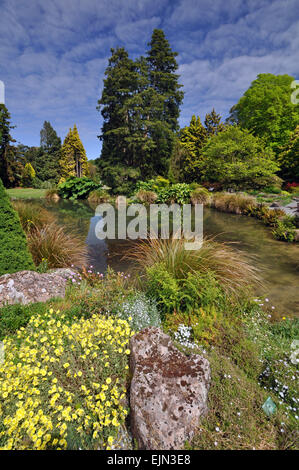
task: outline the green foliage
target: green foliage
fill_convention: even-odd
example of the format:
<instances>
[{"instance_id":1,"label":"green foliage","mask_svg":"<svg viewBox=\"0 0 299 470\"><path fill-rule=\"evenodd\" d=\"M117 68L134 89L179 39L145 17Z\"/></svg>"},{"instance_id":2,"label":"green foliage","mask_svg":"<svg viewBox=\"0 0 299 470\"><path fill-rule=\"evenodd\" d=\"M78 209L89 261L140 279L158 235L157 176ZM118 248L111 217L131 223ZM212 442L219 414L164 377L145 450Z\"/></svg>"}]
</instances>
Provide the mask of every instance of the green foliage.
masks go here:
<instances>
[{"instance_id":1,"label":"green foliage","mask_svg":"<svg viewBox=\"0 0 299 470\"><path fill-rule=\"evenodd\" d=\"M281 173L284 178L292 180L294 179L299 181L299 124L296 128L292 134L289 140L283 148L279 155L278 159L281 166Z\"/></svg>"},{"instance_id":2,"label":"green foliage","mask_svg":"<svg viewBox=\"0 0 299 470\"><path fill-rule=\"evenodd\" d=\"M210 199L210 195L209 191L206 188L198 186L196 188L191 191L190 196L192 204L206 204L208 203Z\"/></svg>"},{"instance_id":3,"label":"green foliage","mask_svg":"<svg viewBox=\"0 0 299 470\"><path fill-rule=\"evenodd\" d=\"M111 163L106 163L102 161L102 157L99 160L99 166L101 169L101 177L105 183L111 189L111 193L115 195L133 195L136 184L140 178L140 170L137 168L133 168L119 165Z\"/></svg>"},{"instance_id":4,"label":"green foliage","mask_svg":"<svg viewBox=\"0 0 299 470\"><path fill-rule=\"evenodd\" d=\"M167 175L169 157L173 148L174 134L178 126L179 107L183 96L178 83L176 54L172 52L162 30L154 30L147 57L138 58L134 61L129 58L127 51L123 48L111 49L111 55L105 74L104 86L101 98L98 102L98 109L102 114L104 121L100 138L103 142L101 158L96 161L99 167L104 182L111 187L114 194L120 193L129 194L131 189L129 180L135 178L135 184L140 177L144 179L156 174ZM135 172L135 175L129 173Z\"/></svg>"},{"instance_id":5,"label":"green foliage","mask_svg":"<svg viewBox=\"0 0 299 470\"><path fill-rule=\"evenodd\" d=\"M213 273L210 270L204 273L198 272L188 272L186 278L177 278L173 273L169 272L164 263L158 263L146 269L147 279L147 292L157 299L157 303L164 317L166 313L180 312L191 313L205 307L209 307L219 304L223 304L224 296L223 292Z\"/></svg>"},{"instance_id":6,"label":"green foliage","mask_svg":"<svg viewBox=\"0 0 299 470\"><path fill-rule=\"evenodd\" d=\"M82 143L80 139L76 125L75 124L73 129L69 129L69 131L63 143L61 150L61 158L59 162L61 175L60 182L64 182L68 177L75 176L78 178L81 178L87 175L88 168L87 161L86 153Z\"/></svg>"},{"instance_id":7,"label":"green foliage","mask_svg":"<svg viewBox=\"0 0 299 470\"><path fill-rule=\"evenodd\" d=\"M147 288L149 295L152 295L156 300L160 310L162 314L173 312L179 308L181 295L179 286L177 281L173 275L168 272L164 264L160 263L149 267L146 269L147 279Z\"/></svg>"},{"instance_id":8,"label":"green foliage","mask_svg":"<svg viewBox=\"0 0 299 470\"><path fill-rule=\"evenodd\" d=\"M171 185L159 191L158 196L157 202L162 203L172 203L185 204L190 202L190 196L191 190L189 185L185 183L176 183L178 184Z\"/></svg>"},{"instance_id":9,"label":"green foliage","mask_svg":"<svg viewBox=\"0 0 299 470\"><path fill-rule=\"evenodd\" d=\"M24 168L22 172L22 176L21 181L23 187L31 187L33 184L36 174L34 169L30 163L26 163Z\"/></svg>"},{"instance_id":10,"label":"green foliage","mask_svg":"<svg viewBox=\"0 0 299 470\"><path fill-rule=\"evenodd\" d=\"M27 245L26 238L21 225L18 215L12 207L7 194L6 193L1 180L0 181L0 241L1 239L0 248L0 275L7 273L11 273L24 270L33 270L35 267Z\"/></svg>"},{"instance_id":11,"label":"green foliage","mask_svg":"<svg viewBox=\"0 0 299 470\"><path fill-rule=\"evenodd\" d=\"M287 75L259 74L257 78L236 105L231 109L231 115L242 127L250 130L254 135L263 139L266 145L272 148L276 152L284 145L288 142L291 134L295 129L299 121L299 105L294 105L291 101L290 96L292 91L291 84L295 78Z\"/></svg>"},{"instance_id":12,"label":"green foliage","mask_svg":"<svg viewBox=\"0 0 299 470\"><path fill-rule=\"evenodd\" d=\"M203 180L221 182L225 187L243 188L260 188L267 186L276 182L275 172L277 172L279 168L273 159L273 153L270 149L265 149L260 139L255 137L247 131L235 126L229 126L222 132L210 139L206 144L202 150L203 159L202 176Z\"/></svg>"},{"instance_id":13,"label":"green foliage","mask_svg":"<svg viewBox=\"0 0 299 470\"><path fill-rule=\"evenodd\" d=\"M133 331L139 331L147 327L153 326L156 327L161 327L161 319L159 313L157 309L156 302L142 293L138 293L133 296L129 297L121 306L117 313L117 317L127 321Z\"/></svg>"},{"instance_id":14,"label":"green foliage","mask_svg":"<svg viewBox=\"0 0 299 470\"><path fill-rule=\"evenodd\" d=\"M285 219L281 220L277 220L275 227L272 233L273 233L275 239L290 242L294 242L296 233L296 226L294 222L288 219Z\"/></svg>"},{"instance_id":15,"label":"green foliage","mask_svg":"<svg viewBox=\"0 0 299 470\"><path fill-rule=\"evenodd\" d=\"M225 126L221 121L221 115L217 114L214 108L213 108L211 112L211 113L206 114L205 118L205 122L204 122L206 130L208 137L215 135L224 130Z\"/></svg>"},{"instance_id":16,"label":"green foliage","mask_svg":"<svg viewBox=\"0 0 299 470\"><path fill-rule=\"evenodd\" d=\"M28 305L19 304L13 305L8 305L0 308L0 342L7 336L13 335L18 329L27 325L30 319L34 315L39 314L43 314L49 309L49 304L41 303L36 303Z\"/></svg>"},{"instance_id":17,"label":"green foliage","mask_svg":"<svg viewBox=\"0 0 299 470\"><path fill-rule=\"evenodd\" d=\"M21 174L23 169L22 160L18 158L15 147L12 146L12 143L15 142L10 133L10 131L13 127L10 122L10 115L5 105L1 103L0 106L0 177L2 180L5 187L12 187L19 183L21 178Z\"/></svg>"},{"instance_id":18,"label":"green foliage","mask_svg":"<svg viewBox=\"0 0 299 470\"><path fill-rule=\"evenodd\" d=\"M100 190L102 185L94 182L93 180L87 177L80 177L70 176L65 182L58 184L58 191L60 196L66 199L74 200L81 199L86 199L92 191L96 190Z\"/></svg>"},{"instance_id":19,"label":"green foliage","mask_svg":"<svg viewBox=\"0 0 299 470\"><path fill-rule=\"evenodd\" d=\"M159 203L175 203L184 204L190 202L190 195L191 189L189 185L185 183L170 184L169 180L159 176L157 178L146 181L139 181L136 186L138 192L143 191L151 192L156 194L158 196L155 200Z\"/></svg>"},{"instance_id":20,"label":"green foliage","mask_svg":"<svg viewBox=\"0 0 299 470\"><path fill-rule=\"evenodd\" d=\"M180 131L179 141L182 147L186 150L184 163L182 163L184 174L184 181L190 182L200 179L202 174L202 167L204 163L202 159L202 149L208 137L207 131L201 122L200 118L193 115L189 126L187 126Z\"/></svg>"},{"instance_id":21,"label":"green foliage","mask_svg":"<svg viewBox=\"0 0 299 470\"><path fill-rule=\"evenodd\" d=\"M88 199L89 203L96 204L107 202L109 201L110 197L109 193L105 190L101 188L102 189L98 189L92 190L89 194Z\"/></svg>"}]
</instances>

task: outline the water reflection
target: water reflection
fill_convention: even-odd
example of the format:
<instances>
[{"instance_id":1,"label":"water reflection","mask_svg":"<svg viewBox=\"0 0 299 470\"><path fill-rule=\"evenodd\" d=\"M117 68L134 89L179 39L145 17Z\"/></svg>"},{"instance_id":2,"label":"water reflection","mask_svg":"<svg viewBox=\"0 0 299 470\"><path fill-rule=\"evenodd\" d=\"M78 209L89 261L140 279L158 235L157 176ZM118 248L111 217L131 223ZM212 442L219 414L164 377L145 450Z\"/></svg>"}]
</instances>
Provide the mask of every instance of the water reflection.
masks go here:
<instances>
[{"instance_id":1,"label":"water reflection","mask_svg":"<svg viewBox=\"0 0 299 470\"><path fill-rule=\"evenodd\" d=\"M299 290L298 282L299 260L299 244L290 244L277 241L272 237L271 230L255 219L237 215L221 213L209 208L204 208L204 235L215 235L218 241L237 242L237 248L254 257L254 263L261 271L265 284L264 294L268 297L271 303L281 315L294 315L299 316ZM109 265L118 271L124 271L130 268L130 264L122 259L128 248L128 242L124 240L110 240L102 241L97 239L95 235L95 227L100 218L94 215L94 210L84 203L73 203L69 201L61 201L57 204L47 204L48 209L55 212L60 222L85 236L89 251L90 263L100 272L104 272Z\"/></svg>"}]
</instances>

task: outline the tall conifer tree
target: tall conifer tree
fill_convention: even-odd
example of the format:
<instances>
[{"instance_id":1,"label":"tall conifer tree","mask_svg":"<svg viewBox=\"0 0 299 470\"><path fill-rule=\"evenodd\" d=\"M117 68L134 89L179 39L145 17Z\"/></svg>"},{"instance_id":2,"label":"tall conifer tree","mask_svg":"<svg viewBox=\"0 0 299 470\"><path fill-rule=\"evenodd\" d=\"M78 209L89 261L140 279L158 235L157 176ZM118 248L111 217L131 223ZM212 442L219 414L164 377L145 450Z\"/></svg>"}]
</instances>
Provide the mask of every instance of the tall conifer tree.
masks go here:
<instances>
[{"instance_id":1,"label":"tall conifer tree","mask_svg":"<svg viewBox=\"0 0 299 470\"><path fill-rule=\"evenodd\" d=\"M65 181L68 177L73 176L81 177L87 175L88 169L86 153L82 143L80 139L76 125L75 124L73 129L69 129L68 133L64 140L61 151L60 167L60 171L61 177L60 182Z\"/></svg>"},{"instance_id":2,"label":"tall conifer tree","mask_svg":"<svg viewBox=\"0 0 299 470\"><path fill-rule=\"evenodd\" d=\"M197 117L193 114L190 124L181 130L179 139L181 146L186 150L185 157L184 168L186 179L186 181L192 182L193 181L199 181L201 174L202 165L201 150L207 139L207 131L202 124L199 116Z\"/></svg>"},{"instance_id":3,"label":"tall conifer tree","mask_svg":"<svg viewBox=\"0 0 299 470\"><path fill-rule=\"evenodd\" d=\"M207 113L205 117L205 122L204 122L206 129L208 137L210 137L214 135L216 135L223 130L225 126L224 125L221 121L221 115L216 113L215 109L213 108L211 112L212 113Z\"/></svg>"}]
</instances>

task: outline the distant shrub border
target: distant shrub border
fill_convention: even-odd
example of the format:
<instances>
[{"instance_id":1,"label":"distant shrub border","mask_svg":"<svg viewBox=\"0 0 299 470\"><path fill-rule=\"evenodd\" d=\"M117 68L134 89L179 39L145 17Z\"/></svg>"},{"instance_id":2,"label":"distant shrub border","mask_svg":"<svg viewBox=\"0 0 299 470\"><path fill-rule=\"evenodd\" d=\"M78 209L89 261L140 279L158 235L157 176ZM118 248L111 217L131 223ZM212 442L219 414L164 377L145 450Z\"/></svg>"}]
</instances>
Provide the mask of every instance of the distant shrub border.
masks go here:
<instances>
[{"instance_id":1,"label":"distant shrub border","mask_svg":"<svg viewBox=\"0 0 299 470\"><path fill-rule=\"evenodd\" d=\"M25 270L34 270L35 268L30 252L27 245L26 237L21 225L19 217L15 210L13 209L2 182L0 179L0 248L0 275Z\"/></svg>"}]
</instances>

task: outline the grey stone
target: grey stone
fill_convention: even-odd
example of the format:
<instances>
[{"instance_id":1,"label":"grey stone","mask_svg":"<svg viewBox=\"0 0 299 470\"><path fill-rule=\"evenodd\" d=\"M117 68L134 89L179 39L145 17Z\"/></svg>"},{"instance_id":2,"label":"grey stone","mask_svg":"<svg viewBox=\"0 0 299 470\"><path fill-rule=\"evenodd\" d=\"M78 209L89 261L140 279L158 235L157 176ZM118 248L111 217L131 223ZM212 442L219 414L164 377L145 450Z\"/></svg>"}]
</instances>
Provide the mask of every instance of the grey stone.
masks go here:
<instances>
[{"instance_id":1,"label":"grey stone","mask_svg":"<svg viewBox=\"0 0 299 470\"><path fill-rule=\"evenodd\" d=\"M130 365L132 376L130 392L131 426L132 435L137 441L140 449L155 450L163 450L182 449L186 440L191 440L199 424L199 419L208 413L207 400L210 378L210 368L208 360L196 354L187 357L176 348L169 337L158 328L151 327L143 330L131 338L130 343L131 354L130 359Z\"/></svg>"},{"instance_id":2,"label":"grey stone","mask_svg":"<svg viewBox=\"0 0 299 470\"><path fill-rule=\"evenodd\" d=\"M0 306L19 303L26 304L37 302L45 302L55 297L63 298L65 295L65 288L67 281L74 273L68 269L58 269L48 273L41 274L33 271L23 271L11 274L7 274L0 276Z\"/></svg>"}]
</instances>

